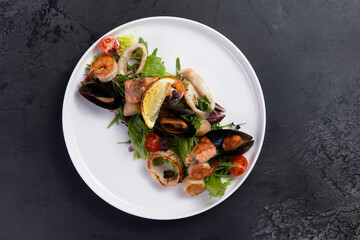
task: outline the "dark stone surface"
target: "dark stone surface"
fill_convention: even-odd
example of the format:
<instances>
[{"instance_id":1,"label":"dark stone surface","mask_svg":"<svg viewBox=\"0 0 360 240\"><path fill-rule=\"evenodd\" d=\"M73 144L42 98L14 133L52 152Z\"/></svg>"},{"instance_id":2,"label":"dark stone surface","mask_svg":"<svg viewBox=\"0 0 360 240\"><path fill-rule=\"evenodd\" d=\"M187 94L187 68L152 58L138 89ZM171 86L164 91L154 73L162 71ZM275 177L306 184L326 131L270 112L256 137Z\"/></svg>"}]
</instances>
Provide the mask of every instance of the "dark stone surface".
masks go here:
<instances>
[{"instance_id":1,"label":"dark stone surface","mask_svg":"<svg viewBox=\"0 0 360 240\"><path fill-rule=\"evenodd\" d=\"M113 1L106 3L99 1L49 1L1 0L0 5L0 73L0 239L144 239L148 238L175 239L360 239L360 130L359 126L360 112L360 2L356 0L315 0L287 1L283 0L199 1ZM67 153L62 134L61 117L62 100L68 79L79 58L96 39L116 26L135 19L157 15L180 16L201 22L221 32L237 45L253 65L263 88L267 110L267 129L263 150L253 171L241 188L222 204L200 215L176 221L152 221L128 215L108 205L91 191L76 172Z\"/></svg>"}]
</instances>

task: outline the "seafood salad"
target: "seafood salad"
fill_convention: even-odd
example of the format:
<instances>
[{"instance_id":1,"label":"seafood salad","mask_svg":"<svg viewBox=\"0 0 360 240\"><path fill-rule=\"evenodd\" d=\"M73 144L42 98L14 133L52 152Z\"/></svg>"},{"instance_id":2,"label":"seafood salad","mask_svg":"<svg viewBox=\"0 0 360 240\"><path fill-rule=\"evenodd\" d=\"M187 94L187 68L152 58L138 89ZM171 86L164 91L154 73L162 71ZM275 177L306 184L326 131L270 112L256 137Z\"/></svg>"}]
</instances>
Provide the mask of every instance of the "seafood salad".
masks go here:
<instances>
[{"instance_id":1,"label":"seafood salad","mask_svg":"<svg viewBox=\"0 0 360 240\"><path fill-rule=\"evenodd\" d=\"M233 123L222 125L226 109L219 105L214 98L205 80L192 68L181 69L180 58L175 59L176 73L167 72L163 61L157 54L157 48L149 54L147 42L140 37L137 42L133 34L122 36L105 36L100 41L99 46L103 53L94 57L93 61L85 68L85 76L78 91L84 98L100 107L111 110L115 116L108 128L115 124L125 124L128 128L128 134L131 141L122 144L129 144L129 151L134 153L134 159L146 159L149 175L154 181L166 187L172 187L180 184L185 193L194 196L200 194L206 190L211 197L222 197L233 176L239 176L247 170L248 160L243 155L255 144L252 136L239 130L241 125Z\"/></svg>"}]
</instances>

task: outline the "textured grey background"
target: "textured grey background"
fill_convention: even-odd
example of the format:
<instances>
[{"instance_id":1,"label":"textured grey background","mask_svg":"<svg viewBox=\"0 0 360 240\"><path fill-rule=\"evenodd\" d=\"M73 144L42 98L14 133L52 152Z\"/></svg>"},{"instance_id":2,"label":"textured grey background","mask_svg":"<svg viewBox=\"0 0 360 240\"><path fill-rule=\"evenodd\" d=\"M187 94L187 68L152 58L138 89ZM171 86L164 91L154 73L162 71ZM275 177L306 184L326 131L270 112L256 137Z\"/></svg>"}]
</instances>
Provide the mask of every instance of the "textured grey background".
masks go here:
<instances>
[{"instance_id":1,"label":"textured grey background","mask_svg":"<svg viewBox=\"0 0 360 240\"><path fill-rule=\"evenodd\" d=\"M356 0L290 0L146 1L50 1L0 0L0 7L0 175L0 239L151 239L156 237L162 239L360 239L360 169L359 104L360 90L360 2ZM76 172L67 153L62 134L61 119L62 100L68 79L77 62L89 46L102 35L118 25L140 18L157 15L180 16L201 22L221 32L237 45L254 67L263 89L267 108L267 129L263 150L253 171L241 188L222 204L200 215L176 221L153 221L131 216L108 205L91 191Z\"/></svg>"}]
</instances>

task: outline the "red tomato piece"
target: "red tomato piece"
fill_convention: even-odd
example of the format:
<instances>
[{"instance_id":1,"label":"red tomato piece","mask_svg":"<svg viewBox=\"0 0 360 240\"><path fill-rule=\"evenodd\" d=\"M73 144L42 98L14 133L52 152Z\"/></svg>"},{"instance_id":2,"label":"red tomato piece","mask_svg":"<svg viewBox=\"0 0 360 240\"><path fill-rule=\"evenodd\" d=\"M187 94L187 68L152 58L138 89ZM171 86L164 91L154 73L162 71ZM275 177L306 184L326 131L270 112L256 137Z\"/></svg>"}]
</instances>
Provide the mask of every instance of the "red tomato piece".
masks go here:
<instances>
[{"instance_id":1,"label":"red tomato piece","mask_svg":"<svg viewBox=\"0 0 360 240\"><path fill-rule=\"evenodd\" d=\"M229 170L232 175L238 176L244 173L248 165L248 163L247 159L243 156L242 155L240 156L233 157L228 161L234 165L236 166L234 167L233 167Z\"/></svg>"},{"instance_id":2,"label":"red tomato piece","mask_svg":"<svg viewBox=\"0 0 360 240\"><path fill-rule=\"evenodd\" d=\"M153 152L159 151L159 150L161 146L160 142L162 139L161 137L156 134L153 133L146 136L145 146L148 151Z\"/></svg>"},{"instance_id":3,"label":"red tomato piece","mask_svg":"<svg viewBox=\"0 0 360 240\"><path fill-rule=\"evenodd\" d=\"M118 55L119 52L121 47L119 41L115 38L111 36L104 36L100 41L99 45L102 51L108 55L109 56L114 56Z\"/></svg>"}]
</instances>

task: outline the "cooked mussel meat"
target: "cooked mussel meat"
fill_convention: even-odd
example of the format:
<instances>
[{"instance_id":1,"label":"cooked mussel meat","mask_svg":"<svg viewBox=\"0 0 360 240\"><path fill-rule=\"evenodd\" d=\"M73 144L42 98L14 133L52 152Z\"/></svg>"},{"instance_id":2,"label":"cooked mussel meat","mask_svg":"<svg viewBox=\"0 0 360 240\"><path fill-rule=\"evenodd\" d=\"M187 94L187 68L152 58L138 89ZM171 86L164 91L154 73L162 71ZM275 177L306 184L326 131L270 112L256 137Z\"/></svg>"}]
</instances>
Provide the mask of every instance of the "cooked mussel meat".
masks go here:
<instances>
[{"instance_id":1,"label":"cooked mussel meat","mask_svg":"<svg viewBox=\"0 0 360 240\"><path fill-rule=\"evenodd\" d=\"M80 87L79 90L80 94L88 100L93 103L103 108L114 110L120 107L120 106L122 102L122 98L120 94L115 90L113 85L112 82L106 83L102 83L90 82Z\"/></svg>"},{"instance_id":2,"label":"cooked mussel meat","mask_svg":"<svg viewBox=\"0 0 360 240\"><path fill-rule=\"evenodd\" d=\"M253 146L254 142L251 136L243 132L229 129L221 129L219 130L214 130L206 133L205 136L209 138L209 139L214 145L218 149L223 152L218 156L225 157L230 157L239 155L243 154L249 150Z\"/></svg>"},{"instance_id":3,"label":"cooked mussel meat","mask_svg":"<svg viewBox=\"0 0 360 240\"><path fill-rule=\"evenodd\" d=\"M180 137L184 138L191 137L195 135L196 131L195 127L186 119L180 116L174 115L159 115L159 116L156 122L155 127L158 130L176 137Z\"/></svg>"}]
</instances>

